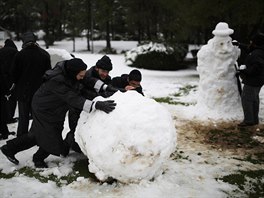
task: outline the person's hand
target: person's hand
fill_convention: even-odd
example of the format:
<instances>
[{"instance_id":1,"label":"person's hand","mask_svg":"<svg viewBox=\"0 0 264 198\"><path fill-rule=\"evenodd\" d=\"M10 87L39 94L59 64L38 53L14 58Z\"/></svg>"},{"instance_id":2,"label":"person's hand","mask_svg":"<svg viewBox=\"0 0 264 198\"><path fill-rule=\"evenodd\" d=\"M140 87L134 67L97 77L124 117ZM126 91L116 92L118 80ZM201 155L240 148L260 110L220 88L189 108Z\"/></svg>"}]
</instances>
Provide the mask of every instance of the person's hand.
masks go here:
<instances>
[{"instance_id":1,"label":"person's hand","mask_svg":"<svg viewBox=\"0 0 264 198\"><path fill-rule=\"evenodd\" d=\"M134 90L135 88L135 87L128 85L125 87L125 90Z\"/></svg>"},{"instance_id":2,"label":"person's hand","mask_svg":"<svg viewBox=\"0 0 264 198\"><path fill-rule=\"evenodd\" d=\"M235 46L239 46L240 43L238 41L234 40L233 39L232 44Z\"/></svg>"},{"instance_id":3,"label":"person's hand","mask_svg":"<svg viewBox=\"0 0 264 198\"><path fill-rule=\"evenodd\" d=\"M126 90L122 88L118 88L111 85L108 85L106 89L106 91L113 92L121 91L122 92L126 92Z\"/></svg>"},{"instance_id":4,"label":"person's hand","mask_svg":"<svg viewBox=\"0 0 264 198\"><path fill-rule=\"evenodd\" d=\"M106 87L106 91L113 92L117 92L118 90L118 88L111 86L113 85L109 85Z\"/></svg>"},{"instance_id":5,"label":"person's hand","mask_svg":"<svg viewBox=\"0 0 264 198\"><path fill-rule=\"evenodd\" d=\"M105 101L97 101L95 104L95 108L99 110L106 112L104 113L109 113L115 109L116 103L115 104L114 100L109 100Z\"/></svg>"}]
</instances>

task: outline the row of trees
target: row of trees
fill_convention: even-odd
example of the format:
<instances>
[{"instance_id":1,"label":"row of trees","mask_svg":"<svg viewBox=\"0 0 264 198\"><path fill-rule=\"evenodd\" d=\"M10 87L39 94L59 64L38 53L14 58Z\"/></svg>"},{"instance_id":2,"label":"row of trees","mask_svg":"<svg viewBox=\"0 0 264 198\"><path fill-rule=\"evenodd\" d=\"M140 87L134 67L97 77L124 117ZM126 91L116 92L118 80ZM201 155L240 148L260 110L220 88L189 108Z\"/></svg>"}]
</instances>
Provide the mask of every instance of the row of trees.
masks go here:
<instances>
[{"instance_id":1,"label":"row of trees","mask_svg":"<svg viewBox=\"0 0 264 198\"><path fill-rule=\"evenodd\" d=\"M148 0L46 0L0 0L0 26L5 29L15 32L17 39L20 39L21 33L28 31L36 31L42 29L46 34L44 39L47 47L55 41L69 36L73 39L85 31L87 39L87 50L90 50L90 40L94 38L94 31L97 30L106 40L106 46L109 51L111 48L111 40L118 39L127 39L136 40L140 43L146 40L169 42L202 44L212 37L211 33L217 23L221 21L227 22L235 31L234 38L245 43L255 32L264 30L264 0L234 0L230 1L220 0Z\"/></svg>"}]
</instances>

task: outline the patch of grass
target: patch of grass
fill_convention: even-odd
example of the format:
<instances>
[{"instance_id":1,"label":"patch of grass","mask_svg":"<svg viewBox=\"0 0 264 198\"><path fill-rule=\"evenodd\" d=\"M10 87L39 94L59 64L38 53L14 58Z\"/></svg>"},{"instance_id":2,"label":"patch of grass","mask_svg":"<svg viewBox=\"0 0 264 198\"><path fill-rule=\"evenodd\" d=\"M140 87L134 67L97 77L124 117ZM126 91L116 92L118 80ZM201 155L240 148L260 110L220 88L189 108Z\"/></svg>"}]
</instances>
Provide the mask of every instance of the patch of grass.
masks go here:
<instances>
[{"instance_id":1,"label":"patch of grass","mask_svg":"<svg viewBox=\"0 0 264 198\"><path fill-rule=\"evenodd\" d=\"M0 172L0 178L6 179L10 179L10 178L14 177L15 173L10 173L8 174L2 173L1 169Z\"/></svg>"},{"instance_id":2,"label":"patch of grass","mask_svg":"<svg viewBox=\"0 0 264 198\"><path fill-rule=\"evenodd\" d=\"M195 134L195 141L198 141L203 144L211 148L218 150L229 150L232 152L241 154L241 156L247 156L243 159L238 159L241 160L250 162L254 164L264 164L264 144L252 138L256 135L263 135L264 129L264 125L260 125L252 127L246 127L242 128L238 127L236 122L216 122L218 123L213 122L203 123L195 121L190 121L183 126L181 130L188 131L193 131L193 134Z\"/></svg>"},{"instance_id":3,"label":"patch of grass","mask_svg":"<svg viewBox=\"0 0 264 198\"><path fill-rule=\"evenodd\" d=\"M185 86L180 88L178 92L172 95L176 97L177 97L189 95L187 94L191 93L189 92L193 90L196 91L197 85L187 85Z\"/></svg>"},{"instance_id":4,"label":"patch of grass","mask_svg":"<svg viewBox=\"0 0 264 198\"><path fill-rule=\"evenodd\" d=\"M153 98L154 100L160 103L166 103L174 105L181 105L188 106L191 104L182 102L174 101L174 99L170 97L161 97L159 98Z\"/></svg>"},{"instance_id":5,"label":"patch of grass","mask_svg":"<svg viewBox=\"0 0 264 198\"><path fill-rule=\"evenodd\" d=\"M263 197L264 195L264 170L252 170L248 171L240 171L236 174L231 174L218 179L230 184L238 186L239 189L242 190L244 195L247 195L247 197L252 198Z\"/></svg>"},{"instance_id":6,"label":"patch of grass","mask_svg":"<svg viewBox=\"0 0 264 198\"><path fill-rule=\"evenodd\" d=\"M178 92L173 94L172 95L167 97L154 98L152 98L158 102L163 103L167 103L173 105L181 105L185 106L194 105L191 103L176 101L179 99L176 97L181 97L189 94L191 92L189 91L195 90L197 86L195 85L187 85L185 86L180 88Z\"/></svg>"},{"instance_id":7,"label":"patch of grass","mask_svg":"<svg viewBox=\"0 0 264 198\"><path fill-rule=\"evenodd\" d=\"M98 181L94 174L90 173L88 170L88 161L87 159L84 159L76 161L73 167L73 171L69 174L66 176L59 177L53 174L46 176L41 175L42 170L37 170L33 168L28 167L24 167L13 172L8 174L2 173L1 169L0 172L0 178L9 179L15 176L17 173L22 174L26 176L31 178L35 178L41 182L43 183L47 183L49 181L54 181L58 187L62 187L61 186L66 184L67 185L75 181L79 177L90 178L94 181Z\"/></svg>"}]
</instances>

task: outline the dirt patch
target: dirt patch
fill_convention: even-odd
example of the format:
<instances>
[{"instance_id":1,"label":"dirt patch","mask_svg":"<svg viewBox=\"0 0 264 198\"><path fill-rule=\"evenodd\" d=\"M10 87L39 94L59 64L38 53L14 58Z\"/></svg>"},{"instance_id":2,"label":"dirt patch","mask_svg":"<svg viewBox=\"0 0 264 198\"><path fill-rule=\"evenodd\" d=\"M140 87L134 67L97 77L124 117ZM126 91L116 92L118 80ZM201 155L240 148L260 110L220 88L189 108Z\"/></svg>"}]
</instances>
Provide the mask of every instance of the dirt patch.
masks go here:
<instances>
[{"instance_id":1,"label":"dirt patch","mask_svg":"<svg viewBox=\"0 0 264 198\"><path fill-rule=\"evenodd\" d=\"M176 126L178 134L178 147L185 147L185 145L191 146L192 148L207 149L213 149L219 151L226 151L233 155L243 156L245 158L249 158L252 160L256 160L261 163L264 163L264 144L259 141L259 138L264 138L264 124L250 127L238 127L236 122L216 122L218 123L210 122L205 123L198 121L193 121L181 120L176 122Z\"/></svg>"}]
</instances>

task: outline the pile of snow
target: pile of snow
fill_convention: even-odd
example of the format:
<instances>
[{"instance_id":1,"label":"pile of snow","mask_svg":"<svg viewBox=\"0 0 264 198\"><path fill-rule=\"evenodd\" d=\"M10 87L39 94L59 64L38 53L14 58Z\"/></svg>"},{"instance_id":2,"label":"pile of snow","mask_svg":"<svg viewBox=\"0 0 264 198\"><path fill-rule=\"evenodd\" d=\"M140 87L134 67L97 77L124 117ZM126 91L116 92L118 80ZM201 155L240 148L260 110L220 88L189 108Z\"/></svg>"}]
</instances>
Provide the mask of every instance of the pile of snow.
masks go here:
<instances>
[{"instance_id":1,"label":"pile of snow","mask_svg":"<svg viewBox=\"0 0 264 198\"><path fill-rule=\"evenodd\" d=\"M157 52L163 52L167 53L173 51L173 49L171 48L165 47L164 44L162 44L150 42L149 44L142 45L137 47L130 50L125 53L125 60L127 65L131 65L135 60L138 55L141 54L146 54L150 52L156 51Z\"/></svg>"},{"instance_id":2,"label":"pile of snow","mask_svg":"<svg viewBox=\"0 0 264 198\"><path fill-rule=\"evenodd\" d=\"M71 59L73 58L69 52L64 49L60 49L50 48L45 50L50 54L51 62L51 67L53 68L56 64L58 62Z\"/></svg>"},{"instance_id":3,"label":"pile of snow","mask_svg":"<svg viewBox=\"0 0 264 198\"><path fill-rule=\"evenodd\" d=\"M215 119L219 119L224 117L226 119L241 119L242 115L242 109L241 100L238 89L237 79L235 75L236 71L235 65L238 58L240 54L240 51L238 47L232 45L232 40L229 35L233 33L233 30L229 28L226 23L220 22L222 23L217 24L216 29L213 31L214 37L208 41L207 45L204 45L199 51L197 55L198 59L198 64L197 69L200 78L199 83L197 103L196 108L199 113L198 117Z\"/></svg>"},{"instance_id":4,"label":"pile of snow","mask_svg":"<svg viewBox=\"0 0 264 198\"><path fill-rule=\"evenodd\" d=\"M89 114L83 112L81 116L75 138L84 154L89 158L89 171L95 174L98 179L103 181L110 177L114 178L124 183L134 182L138 182L143 179L150 180L162 174L164 170L164 164L168 159L170 155L176 148L176 130L171 116L167 109L154 100L143 96L134 91L129 91L125 93L118 92L109 98L117 103L116 109L112 112L108 114L101 111L95 111ZM100 97L96 99L105 100Z\"/></svg>"}]
</instances>

